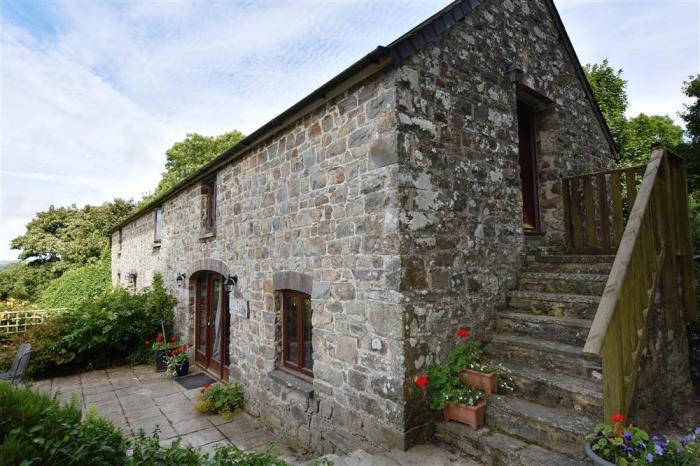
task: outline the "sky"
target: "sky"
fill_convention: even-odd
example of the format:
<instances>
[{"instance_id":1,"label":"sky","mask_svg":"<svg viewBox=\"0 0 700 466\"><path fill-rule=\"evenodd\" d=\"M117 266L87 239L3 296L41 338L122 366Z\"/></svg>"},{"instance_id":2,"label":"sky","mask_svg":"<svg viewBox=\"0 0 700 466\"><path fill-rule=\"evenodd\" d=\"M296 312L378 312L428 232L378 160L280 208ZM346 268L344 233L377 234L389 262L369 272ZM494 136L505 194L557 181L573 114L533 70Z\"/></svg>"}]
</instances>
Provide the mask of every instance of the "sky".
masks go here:
<instances>
[{"instance_id":1,"label":"sky","mask_svg":"<svg viewBox=\"0 0 700 466\"><path fill-rule=\"evenodd\" d=\"M166 148L192 132L213 136L236 128L247 135L379 45L384 46L450 2L443 0L383 1L176 1L55 1L3 0L0 4L0 260L15 259L19 251L9 249L9 240L21 234L36 212L54 205L96 205L117 197L138 199L155 186L163 169ZM667 114L680 123L677 113L686 101L681 91L682 82L700 71L700 3L696 0L554 0L581 62L596 63L608 58L613 66L624 70L630 104L628 114Z\"/></svg>"}]
</instances>

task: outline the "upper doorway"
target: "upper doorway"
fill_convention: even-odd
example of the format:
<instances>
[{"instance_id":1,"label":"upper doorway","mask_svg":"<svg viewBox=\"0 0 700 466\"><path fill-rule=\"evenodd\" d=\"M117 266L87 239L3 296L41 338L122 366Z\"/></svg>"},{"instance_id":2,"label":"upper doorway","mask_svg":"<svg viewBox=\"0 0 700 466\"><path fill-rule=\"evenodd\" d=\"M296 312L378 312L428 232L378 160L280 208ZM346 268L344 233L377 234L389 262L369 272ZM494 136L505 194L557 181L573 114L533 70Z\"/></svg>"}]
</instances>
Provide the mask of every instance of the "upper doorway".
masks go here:
<instances>
[{"instance_id":1,"label":"upper doorway","mask_svg":"<svg viewBox=\"0 0 700 466\"><path fill-rule=\"evenodd\" d=\"M539 211L536 142L535 109L518 98L517 103L518 133L519 141L519 162L523 204L522 221L524 233L541 233L541 227Z\"/></svg>"},{"instance_id":2,"label":"upper doorway","mask_svg":"<svg viewBox=\"0 0 700 466\"><path fill-rule=\"evenodd\" d=\"M225 279L223 275L215 272L199 272L195 278L195 362L202 368L224 380L228 380L230 361L230 314L228 302L228 297L223 285Z\"/></svg>"}]
</instances>

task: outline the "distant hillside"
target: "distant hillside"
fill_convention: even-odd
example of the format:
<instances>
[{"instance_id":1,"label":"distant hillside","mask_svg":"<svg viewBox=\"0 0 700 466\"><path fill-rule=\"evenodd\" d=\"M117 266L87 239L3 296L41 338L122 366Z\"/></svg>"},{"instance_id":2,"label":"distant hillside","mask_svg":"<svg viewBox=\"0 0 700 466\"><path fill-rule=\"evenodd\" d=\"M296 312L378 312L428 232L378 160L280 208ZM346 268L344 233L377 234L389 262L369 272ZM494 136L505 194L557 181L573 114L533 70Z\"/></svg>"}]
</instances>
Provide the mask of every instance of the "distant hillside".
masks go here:
<instances>
[{"instance_id":1,"label":"distant hillside","mask_svg":"<svg viewBox=\"0 0 700 466\"><path fill-rule=\"evenodd\" d=\"M0 271L4 269L14 263L19 262L15 260L0 260Z\"/></svg>"}]
</instances>

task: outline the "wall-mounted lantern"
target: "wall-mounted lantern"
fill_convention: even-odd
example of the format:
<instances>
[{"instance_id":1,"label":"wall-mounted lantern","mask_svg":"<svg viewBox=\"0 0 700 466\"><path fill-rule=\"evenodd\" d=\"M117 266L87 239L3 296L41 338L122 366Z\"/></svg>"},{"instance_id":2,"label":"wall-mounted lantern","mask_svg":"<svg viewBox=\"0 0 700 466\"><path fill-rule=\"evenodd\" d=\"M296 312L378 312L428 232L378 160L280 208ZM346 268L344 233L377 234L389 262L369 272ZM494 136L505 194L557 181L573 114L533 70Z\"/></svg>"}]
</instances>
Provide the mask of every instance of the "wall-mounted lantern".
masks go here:
<instances>
[{"instance_id":1,"label":"wall-mounted lantern","mask_svg":"<svg viewBox=\"0 0 700 466\"><path fill-rule=\"evenodd\" d=\"M225 281L224 284L224 289L227 293L231 293L233 291L238 279L237 275L233 275L233 276L229 275Z\"/></svg>"},{"instance_id":2,"label":"wall-mounted lantern","mask_svg":"<svg viewBox=\"0 0 700 466\"><path fill-rule=\"evenodd\" d=\"M523 74L523 70L516 64L512 60L508 59L504 59L502 63L502 68L504 72L512 84L515 85L519 84L522 80Z\"/></svg>"},{"instance_id":3,"label":"wall-mounted lantern","mask_svg":"<svg viewBox=\"0 0 700 466\"><path fill-rule=\"evenodd\" d=\"M186 276L184 273L181 273L177 275L176 281L178 288L180 288L184 285Z\"/></svg>"},{"instance_id":4,"label":"wall-mounted lantern","mask_svg":"<svg viewBox=\"0 0 700 466\"><path fill-rule=\"evenodd\" d=\"M136 282L137 275L135 272L131 272L127 274L127 281L130 286L134 286Z\"/></svg>"}]
</instances>

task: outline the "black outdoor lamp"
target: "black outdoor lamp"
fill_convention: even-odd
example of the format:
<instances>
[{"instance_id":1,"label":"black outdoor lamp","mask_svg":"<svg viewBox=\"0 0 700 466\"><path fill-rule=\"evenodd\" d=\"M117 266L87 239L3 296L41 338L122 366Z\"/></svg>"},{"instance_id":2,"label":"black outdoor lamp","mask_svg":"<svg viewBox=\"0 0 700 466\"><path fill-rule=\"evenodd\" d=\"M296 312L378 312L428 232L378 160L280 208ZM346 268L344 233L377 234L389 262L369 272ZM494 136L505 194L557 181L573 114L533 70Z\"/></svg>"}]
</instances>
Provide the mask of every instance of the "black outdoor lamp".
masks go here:
<instances>
[{"instance_id":1,"label":"black outdoor lamp","mask_svg":"<svg viewBox=\"0 0 700 466\"><path fill-rule=\"evenodd\" d=\"M129 285L133 285L135 284L137 275L135 275L137 274L132 272L127 275L127 281Z\"/></svg>"},{"instance_id":2,"label":"black outdoor lamp","mask_svg":"<svg viewBox=\"0 0 700 466\"><path fill-rule=\"evenodd\" d=\"M225 281L224 284L224 289L227 293L231 293L233 291L238 279L237 275L231 276L230 274Z\"/></svg>"},{"instance_id":3,"label":"black outdoor lamp","mask_svg":"<svg viewBox=\"0 0 700 466\"><path fill-rule=\"evenodd\" d=\"M184 273L179 273L176 279L177 285L180 289L184 284L186 276Z\"/></svg>"},{"instance_id":4,"label":"black outdoor lamp","mask_svg":"<svg viewBox=\"0 0 700 466\"><path fill-rule=\"evenodd\" d=\"M512 84L515 85L519 84L521 82L523 75L523 70L510 59L504 59L502 63L502 68L504 72L507 76Z\"/></svg>"}]
</instances>

